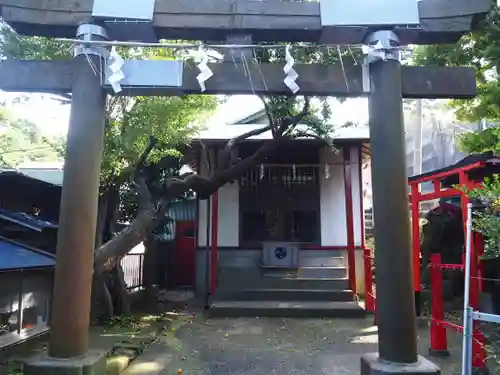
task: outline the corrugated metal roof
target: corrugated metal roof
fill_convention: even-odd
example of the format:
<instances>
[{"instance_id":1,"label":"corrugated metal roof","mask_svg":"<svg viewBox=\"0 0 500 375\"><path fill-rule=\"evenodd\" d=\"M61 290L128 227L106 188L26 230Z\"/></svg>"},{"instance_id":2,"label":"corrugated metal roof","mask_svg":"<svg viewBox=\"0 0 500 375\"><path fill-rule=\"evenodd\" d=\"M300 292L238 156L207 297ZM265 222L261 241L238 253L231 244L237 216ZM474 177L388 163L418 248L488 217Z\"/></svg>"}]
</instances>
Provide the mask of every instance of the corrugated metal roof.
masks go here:
<instances>
[{"instance_id":1,"label":"corrugated metal roof","mask_svg":"<svg viewBox=\"0 0 500 375\"><path fill-rule=\"evenodd\" d=\"M14 173L24 177L44 182L49 184L58 186L62 186L63 174L63 170L55 168L18 168L16 169L0 169L0 172L3 174Z\"/></svg>"},{"instance_id":2,"label":"corrugated metal roof","mask_svg":"<svg viewBox=\"0 0 500 375\"><path fill-rule=\"evenodd\" d=\"M219 125L200 131L199 135L194 137L194 139L205 140L228 140L250 131L264 127L266 125L260 124L240 124L236 125ZM350 140L368 141L370 139L369 132L369 128L365 126L360 127L354 127L338 128L334 130L333 137L333 141ZM272 135L270 131L268 131L256 136L248 138L250 140L268 140L272 139ZM296 129L307 129L306 125L298 125Z\"/></svg>"},{"instance_id":3,"label":"corrugated metal roof","mask_svg":"<svg viewBox=\"0 0 500 375\"><path fill-rule=\"evenodd\" d=\"M39 232L47 228L52 228L54 229L58 227L58 225L24 213L7 211L9 210L0 209L0 219L3 219L12 222Z\"/></svg>"},{"instance_id":4,"label":"corrugated metal roof","mask_svg":"<svg viewBox=\"0 0 500 375\"><path fill-rule=\"evenodd\" d=\"M55 266L55 257L51 254L34 250L17 243L12 242L4 238L0 238L0 271L5 271L21 269L28 269Z\"/></svg>"},{"instance_id":5,"label":"corrugated metal roof","mask_svg":"<svg viewBox=\"0 0 500 375\"><path fill-rule=\"evenodd\" d=\"M166 215L170 220L164 225L162 229L157 232L156 238L163 241L170 241L176 239L176 223L179 221L195 221L196 217L196 199L190 199L172 203L167 211Z\"/></svg>"}]
</instances>

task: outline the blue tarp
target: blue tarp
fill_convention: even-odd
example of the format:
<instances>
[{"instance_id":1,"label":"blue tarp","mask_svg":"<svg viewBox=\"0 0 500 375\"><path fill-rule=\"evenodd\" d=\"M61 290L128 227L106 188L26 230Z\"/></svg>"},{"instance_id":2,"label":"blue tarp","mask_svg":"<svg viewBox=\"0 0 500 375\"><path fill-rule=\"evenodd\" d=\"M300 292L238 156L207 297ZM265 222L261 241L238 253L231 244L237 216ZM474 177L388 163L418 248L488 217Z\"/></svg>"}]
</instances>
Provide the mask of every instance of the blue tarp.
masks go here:
<instances>
[{"instance_id":1,"label":"blue tarp","mask_svg":"<svg viewBox=\"0 0 500 375\"><path fill-rule=\"evenodd\" d=\"M0 271L6 271L20 269L26 269L55 266L55 257L51 254L31 249L17 243L11 242L5 239L0 238Z\"/></svg>"}]
</instances>

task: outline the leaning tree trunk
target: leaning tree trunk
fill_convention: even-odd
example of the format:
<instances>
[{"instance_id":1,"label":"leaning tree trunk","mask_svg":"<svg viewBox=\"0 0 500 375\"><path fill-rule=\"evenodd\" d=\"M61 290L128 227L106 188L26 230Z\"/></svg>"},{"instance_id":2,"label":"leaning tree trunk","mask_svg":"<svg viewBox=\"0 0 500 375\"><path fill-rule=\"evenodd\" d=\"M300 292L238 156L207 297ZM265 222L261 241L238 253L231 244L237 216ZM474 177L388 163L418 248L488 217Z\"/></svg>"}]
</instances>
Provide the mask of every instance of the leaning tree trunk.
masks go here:
<instances>
[{"instance_id":1,"label":"leaning tree trunk","mask_svg":"<svg viewBox=\"0 0 500 375\"><path fill-rule=\"evenodd\" d=\"M113 237L103 245L96 249L94 260L94 284L93 291L95 296L93 306L93 310L92 317L96 316L98 321L108 320L113 316L130 314L130 302L124 279L124 274L120 262L121 258L126 254L134 247L140 244L151 230L154 225L156 210L152 207L151 209L143 210L139 212L137 216L129 226Z\"/></svg>"},{"instance_id":2,"label":"leaning tree trunk","mask_svg":"<svg viewBox=\"0 0 500 375\"><path fill-rule=\"evenodd\" d=\"M91 321L97 323L102 323L108 321L115 315L112 297L107 287L106 282L106 274L102 273L94 273L92 283L91 308L90 315L91 313Z\"/></svg>"},{"instance_id":3,"label":"leaning tree trunk","mask_svg":"<svg viewBox=\"0 0 500 375\"><path fill-rule=\"evenodd\" d=\"M100 269L93 273L92 297L91 316L94 321L108 321L112 316L130 313L125 283L123 277L123 272L118 262L111 270ZM113 236L116 214L120 201L118 187L112 186L105 191L101 196L99 202L97 227L96 230L96 249L99 249L102 243L109 241ZM125 306L125 311L121 308ZM117 268L121 269L121 273Z\"/></svg>"},{"instance_id":4,"label":"leaning tree trunk","mask_svg":"<svg viewBox=\"0 0 500 375\"><path fill-rule=\"evenodd\" d=\"M113 303L114 315L126 316L131 314L131 309L129 297L126 284L124 278L124 274L123 269L120 263L121 257L116 260L114 267L108 272L108 276L106 286L110 293Z\"/></svg>"}]
</instances>

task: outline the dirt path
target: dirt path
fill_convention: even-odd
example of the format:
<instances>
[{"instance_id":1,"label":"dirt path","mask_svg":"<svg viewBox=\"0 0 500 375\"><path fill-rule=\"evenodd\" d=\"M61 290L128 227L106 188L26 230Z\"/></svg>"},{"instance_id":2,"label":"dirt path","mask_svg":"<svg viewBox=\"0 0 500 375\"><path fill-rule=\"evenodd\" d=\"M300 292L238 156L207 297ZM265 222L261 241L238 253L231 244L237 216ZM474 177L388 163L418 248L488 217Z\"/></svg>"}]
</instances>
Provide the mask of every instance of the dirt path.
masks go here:
<instances>
[{"instance_id":1,"label":"dirt path","mask_svg":"<svg viewBox=\"0 0 500 375\"><path fill-rule=\"evenodd\" d=\"M201 316L186 314L174 321L172 329L147 349L143 355L126 371L126 375L180 374L187 375L231 374L246 375L287 375L294 374L309 375L328 374L343 375L359 374L361 354L377 350L377 328L371 325L372 319L359 320L339 319L332 320L322 319L297 320L291 319L270 319L248 318L213 320L206 320ZM437 361L441 366L444 375L460 374L459 346L452 345L452 359ZM428 347L427 328L421 330L420 341L422 354L427 355ZM450 344L460 344L459 337L449 336Z\"/></svg>"}]
</instances>

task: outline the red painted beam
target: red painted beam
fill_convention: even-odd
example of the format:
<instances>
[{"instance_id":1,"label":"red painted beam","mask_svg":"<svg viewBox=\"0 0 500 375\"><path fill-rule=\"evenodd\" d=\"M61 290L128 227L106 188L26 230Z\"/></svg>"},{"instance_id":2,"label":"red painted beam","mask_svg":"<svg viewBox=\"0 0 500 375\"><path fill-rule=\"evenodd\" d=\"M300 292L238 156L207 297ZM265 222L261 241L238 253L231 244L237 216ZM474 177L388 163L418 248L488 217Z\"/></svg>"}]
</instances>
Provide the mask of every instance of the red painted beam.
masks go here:
<instances>
[{"instance_id":1,"label":"red painted beam","mask_svg":"<svg viewBox=\"0 0 500 375\"><path fill-rule=\"evenodd\" d=\"M483 167L487 164L481 161L463 167L459 167L454 169L443 172L432 174L418 178L414 179L410 178L408 182L409 184L422 183L435 180L436 179L442 179L442 178L458 174L461 172L467 172L471 170Z\"/></svg>"},{"instance_id":2,"label":"red painted beam","mask_svg":"<svg viewBox=\"0 0 500 375\"><path fill-rule=\"evenodd\" d=\"M307 244L301 244L300 247L301 250L312 250L310 251L319 250L325 250L340 251L344 251L348 249L350 245L338 245L326 246ZM354 246L355 251L356 250L364 250L363 246Z\"/></svg>"}]
</instances>

